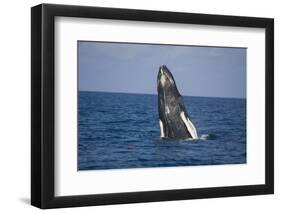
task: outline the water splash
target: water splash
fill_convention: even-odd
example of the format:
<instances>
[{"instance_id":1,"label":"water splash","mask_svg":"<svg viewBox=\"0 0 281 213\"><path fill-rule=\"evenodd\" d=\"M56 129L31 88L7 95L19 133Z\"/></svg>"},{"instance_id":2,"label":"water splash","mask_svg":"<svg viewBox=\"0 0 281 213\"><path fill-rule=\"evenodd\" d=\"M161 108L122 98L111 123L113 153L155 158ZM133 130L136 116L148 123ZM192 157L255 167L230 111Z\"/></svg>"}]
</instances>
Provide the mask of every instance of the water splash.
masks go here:
<instances>
[{"instance_id":1,"label":"water splash","mask_svg":"<svg viewBox=\"0 0 281 213\"><path fill-rule=\"evenodd\" d=\"M202 141L209 140L215 140L217 137L213 134L202 134L199 138L195 139L191 138L185 139L188 141L195 141L202 140L200 141L204 140Z\"/></svg>"},{"instance_id":2,"label":"water splash","mask_svg":"<svg viewBox=\"0 0 281 213\"><path fill-rule=\"evenodd\" d=\"M201 140L208 140L210 137L210 135L208 134L203 134L198 138Z\"/></svg>"},{"instance_id":3,"label":"water splash","mask_svg":"<svg viewBox=\"0 0 281 213\"><path fill-rule=\"evenodd\" d=\"M213 140L217 139L217 136L213 134L202 134L199 138L199 140Z\"/></svg>"}]
</instances>

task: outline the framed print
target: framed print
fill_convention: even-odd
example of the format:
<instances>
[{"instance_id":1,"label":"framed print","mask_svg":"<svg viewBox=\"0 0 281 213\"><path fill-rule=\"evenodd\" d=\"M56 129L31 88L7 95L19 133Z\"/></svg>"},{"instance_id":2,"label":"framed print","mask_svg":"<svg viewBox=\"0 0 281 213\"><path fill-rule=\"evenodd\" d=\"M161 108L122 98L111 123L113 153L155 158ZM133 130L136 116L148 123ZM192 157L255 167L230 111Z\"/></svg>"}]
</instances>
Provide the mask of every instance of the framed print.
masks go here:
<instances>
[{"instance_id":1,"label":"framed print","mask_svg":"<svg viewBox=\"0 0 281 213\"><path fill-rule=\"evenodd\" d=\"M274 189L274 21L270 18L245 17L111 8L42 4L31 8L31 98L32 121L31 154L31 204L40 208L52 208L190 199L267 194L272 194Z\"/></svg>"}]
</instances>

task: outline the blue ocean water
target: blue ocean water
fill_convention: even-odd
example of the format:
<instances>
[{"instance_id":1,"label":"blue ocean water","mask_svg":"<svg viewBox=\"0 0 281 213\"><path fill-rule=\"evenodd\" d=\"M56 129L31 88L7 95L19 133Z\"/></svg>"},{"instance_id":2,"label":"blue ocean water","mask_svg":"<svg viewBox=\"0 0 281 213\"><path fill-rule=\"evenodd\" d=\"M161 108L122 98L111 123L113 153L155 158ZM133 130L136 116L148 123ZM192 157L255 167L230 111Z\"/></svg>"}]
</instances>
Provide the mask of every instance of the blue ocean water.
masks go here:
<instances>
[{"instance_id":1,"label":"blue ocean water","mask_svg":"<svg viewBox=\"0 0 281 213\"><path fill-rule=\"evenodd\" d=\"M159 167L178 166L205 165L230 164L239 164L246 163L246 99L219 98L197 97L184 97L186 107L198 132L199 140L170 140L160 138L160 133L157 100L157 95L132 94L100 92L79 92L79 116L78 149L78 170L116 169L127 168Z\"/></svg>"}]
</instances>

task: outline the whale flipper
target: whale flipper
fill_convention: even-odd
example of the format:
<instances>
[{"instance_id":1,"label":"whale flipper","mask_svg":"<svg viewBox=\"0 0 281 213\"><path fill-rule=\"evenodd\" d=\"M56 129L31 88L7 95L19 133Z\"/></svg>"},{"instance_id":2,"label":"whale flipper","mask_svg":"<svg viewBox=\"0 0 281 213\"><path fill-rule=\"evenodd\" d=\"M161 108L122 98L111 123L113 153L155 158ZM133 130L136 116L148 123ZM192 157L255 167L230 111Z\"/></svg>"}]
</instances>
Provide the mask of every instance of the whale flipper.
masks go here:
<instances>
[{"instance_id":1,"label":"whale flipper","mask_svg":"<svg viewBox=\"0 0 281 213\"><path fill-rule=\"evenodd\" d=\"M188 117L187 118L184 112L183 113L182 111L180 115L182 119L186 126L186 127L193 139L198 139L197 131L194 125Z\"/></svg>"}]
</instances>

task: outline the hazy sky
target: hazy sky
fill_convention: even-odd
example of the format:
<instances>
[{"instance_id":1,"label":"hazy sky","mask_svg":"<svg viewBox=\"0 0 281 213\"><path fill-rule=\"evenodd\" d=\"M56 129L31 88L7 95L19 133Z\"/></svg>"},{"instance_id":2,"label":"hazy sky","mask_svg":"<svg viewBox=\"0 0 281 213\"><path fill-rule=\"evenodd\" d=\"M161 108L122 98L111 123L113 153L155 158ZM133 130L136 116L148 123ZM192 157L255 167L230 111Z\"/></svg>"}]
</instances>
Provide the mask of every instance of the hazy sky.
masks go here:
<instances>
[{"instance_id":1,"label":"hazy sky","mask_svg":"<svg viewBox=\"0 0 281 213\"><path fill-rule=\"evenodd\" d=\"M79 91L98 91L117 92L157 94L157 83L156 85L158 70L160 65L167 65L174 77L178 88L182 95L199 96L226 97L233 97L246 98L246 49L242 48L224 48L210 47L188 46L162 45L136 44L92 42L78 41Z\"/></svg>"}]
</instances>

